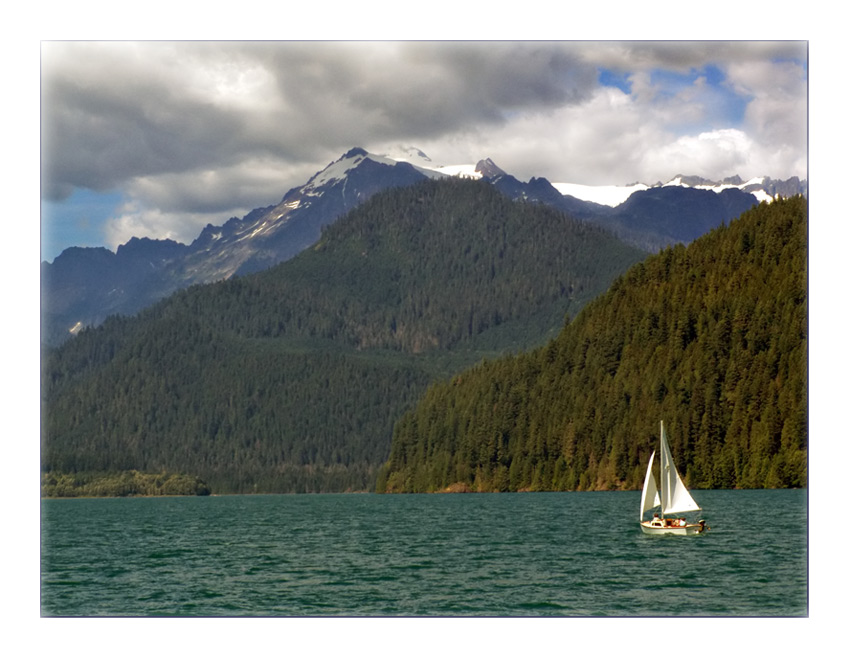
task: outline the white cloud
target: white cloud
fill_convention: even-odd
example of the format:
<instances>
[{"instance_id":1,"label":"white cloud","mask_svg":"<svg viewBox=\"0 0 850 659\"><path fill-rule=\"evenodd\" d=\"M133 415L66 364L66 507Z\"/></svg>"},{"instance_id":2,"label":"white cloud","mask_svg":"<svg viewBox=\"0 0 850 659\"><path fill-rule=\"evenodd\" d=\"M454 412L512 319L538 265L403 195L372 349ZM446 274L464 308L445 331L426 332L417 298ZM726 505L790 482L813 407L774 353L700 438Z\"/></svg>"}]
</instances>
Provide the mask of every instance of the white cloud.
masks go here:
<instances>
[{"instance_id":1,"label":"white cloud","mask_svg":"<svg viewBox=\"0 0 850 659\"><path fill-rule=\"evenodd\" d=\"M752 173L751 155L754 147L752 139L742 131L734 129L723 129L715 131L702 133L695 136L682 136L671 142L648 151L644 158L644 166L647 171L668 172L658 180L666 180L676 174L690 175L695 174L711 178L718 179L737 174L746 179L758 174Z\"/></svg>"},{"instance_id":2,"label":"white cloud","mask_svg":"<svg viewBox=\"0 0 850 659\"><path fill-rule=\"evenodd\" d=\"M219 213L235 207L251 209L263 205L277 204L288 189L287 184L292 181L304 182L317 171L314 165L293 164L281 159L263 158L248 158L239 162L214 168L200 168L188 171L136 177L127 183L126 190L130 196L139 200L149 207L157 207L166 212Z\"/></svg>"},{"instance_id":3,"label":"white cloud","mask_svg":"<svg viewBox=\"0 0 850 659\"><path fill-rule=\"evenodd\" d=\"M187 244L191 243L207 224L220 225L232 217L242 217L255 208L279 203L285 193L292 187L291 181L305 182L317 171L312 165L293 165L284 161L267 159L246 160L229 167L137 177L130 181L124 190L131 200L122 205L115 216L104 222L104 233L107 246L113 249L135 236L174 240Z\"/></svg>"},{"instance_id":4,"label":"white cloud","mask_svg":"<svg viewBox=\"0 0 850 659\"><path fill-rule=\"evenodd\" d=\"M747 128L752 131L758 143L778 156L774 166L780 168L796 167L794 163L804 160L807 142L807 76L799 63L783 61L777 62L768 61L730 65L728 74L730 82L738 92L752 98L747 107L745 118Z\"/></svg>"},{"instance_id":5,"label":"white cloud","mask_svg":"<svg viewBox=\"0 0 850 659\"><path fill-rule=\"evenodd\" d=\"M186 244L191 243L211 220L216 224L221 224L230 217L239 217L245 214L244 209L232 209L230 213L223 213L213 216L205 213L165 212L158 208L145 207L141 202L135 200L124 205L120 210L118 216L111 219L104 225L104 238L106 246L114 251L120 245L125 243L134 237L147 237L157 239L170 239Z\"/></svg>"},{"instance_id":6,"label":"white cloud","mask_svg":"<svg viewBox=\"0 0 850 659\"><path fill-rule=\"evenodd\" d=\"M585 104L517 117L513 122L490 133L476 144L481 148L498 164L520 178L543 175L551 181L598 185L666 181L677 173L698 174L708 177L735 174L727 167L746 164L746 152L753 144L741 131L729 130L680 137L668 128L668 117L678 102L675 98L661 105L647 102L647 95L629 95L615 88L599 88Z\"/></svg>"}]
</instances>

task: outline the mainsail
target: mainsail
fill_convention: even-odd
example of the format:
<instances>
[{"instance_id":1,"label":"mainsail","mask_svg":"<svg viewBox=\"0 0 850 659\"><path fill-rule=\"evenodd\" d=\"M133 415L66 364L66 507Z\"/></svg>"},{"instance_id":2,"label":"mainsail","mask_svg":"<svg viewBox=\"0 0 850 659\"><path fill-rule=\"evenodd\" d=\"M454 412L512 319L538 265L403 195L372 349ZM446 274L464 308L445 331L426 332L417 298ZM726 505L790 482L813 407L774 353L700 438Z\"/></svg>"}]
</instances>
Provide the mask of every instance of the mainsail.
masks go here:
<instances>
[{"instance_id":1,"label":"mainsail","mask_svg":"<svg viewBox=\"0 0 850 659\"><path fill-rule=\"evenodd\" d=\"M641 519L645 512L659 506L661 503L654 475L652 473L652 468L655 454L654 450L648 464L641 500Z\"/></svg>"},{"instance_id":2,"label":"mainsail","mask_svg":"<svg viewBox=\"0 0 850 659\"><path fill-rule=\"evenodd\" d=\"M661 471L660 475L661 481L661 504L662 514L675 514L699 510L699 506L692 497L683 482L675 466L667 440L663 422L661 422Z\"/></svg>"}]
</instances>

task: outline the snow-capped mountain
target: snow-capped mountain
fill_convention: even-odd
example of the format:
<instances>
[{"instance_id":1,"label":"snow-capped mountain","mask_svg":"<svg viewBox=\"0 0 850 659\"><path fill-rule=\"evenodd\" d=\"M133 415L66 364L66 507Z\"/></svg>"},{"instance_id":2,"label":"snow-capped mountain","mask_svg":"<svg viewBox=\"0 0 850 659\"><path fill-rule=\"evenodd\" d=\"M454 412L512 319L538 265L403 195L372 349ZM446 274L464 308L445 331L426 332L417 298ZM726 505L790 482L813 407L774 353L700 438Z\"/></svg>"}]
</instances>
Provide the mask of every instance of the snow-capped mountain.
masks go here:
<instances>
[{"instance_id":1,"label":"snow-capped mountain","mask_svg":"<svg viewBox=\"0 0 850 659\"><path fill-rule=\"evenodd\" d=\"M671 243L688 242L721 223L729 221L754 205L763 201L771 202L777 195L807 194L807 183L796 178L781 182L764 176L744 181L738 175L716 182L697 176L677 175L665 183L593 186L568 183L551 183L545 178L533 178L526 182L520 181L500 168L489 158L474 164L437 166L421 150L409 148L385 155L414 164L422 171L443 175L460 175L487 180L510 198L548 204L576 217L605 225L625 240L649 251L655 251Z\"/></svg>"},{"instance_id":2,"label":"snow-capped mountain","mask_svg":"<svg viewBox=\"0 0 850 659\"><path fill-rule=\"evenodd\" d=\"M370 154L356 147L314 175L303 186L289 190L277 205L253 211L240 220L233 218L222 227L207 226L190 247L192 254L187 258L186 273L192 283L212 281L264 269L290 258L319 239L322 228L378 192L390 187L408 185L425 178L426 174L409 164Z\"/></svg>"},{"instance_id":3,"label":"snow-capped mountain","mask_svg":"<svg viewBox=\"0 0 850 659\"><path fill-rule=\"evenodd\" d=\"M756 177L745 181L736 175L719 181L714 181L696 176L684 176L680 174L664 184L657 183L654 187L667 187L672 186L687 187L720 193L729 189L737 189L754 195L760 201L772 201L778 196L793 196L799 194L808 195L807 182L795 177L785 180L774 180L767 176Z\"/></svg>"},{"instance_id":4,"label":"snow-capped mountain","mask_svg":"<svg viewBox=\"0 0 850 659\"><path fill-rule=\"evenodd\" d=\"M623 186L611 185L586 185L570 183L552 183L559 193L579 199L611 207L616 207L625 202L633 193L661 187L679 187L710 191L718 193L731 189L735 189L752 194L759 202L772 201L778 196L793 196L797 194L807 195L807 182L794 177L785 181L775 180L765 176L757 177L744 181L736 175L718 182L696 176L677 175L665 183L658 182L651 185L638 182Z\"/></svg>"},{"instance_id":5,"label":"snow-capped mountain","mask_svg":"<svg viewBox=\"0 0 850 659\"><path fill-rule=\"evenodd\" d=\"M619 186L582 186L534 178L524 183L501 169L489 157L472 164L446 165L434 163L425 153L413 147L401 147L380 156L355 147L314 175L304 185L288 191L278 204L253 210L242 218L232 218L220 226L208 225L189 246L170 241L134 238L114 253L104 248L69 248L51 263L42 263L42 336L47 343L58 343L82 326L96 325L112 314L131 314L181 288L266 269L292 257L318 240L323 228L376 193L391 187L410 185L426 178L461 176L485 180L510 198L551 205L578 218L604 224L628 241L651 251L677 241L687 242L721 222L729 220L763 199L808 192L804 180L774 181L766 177L745 182L736 178L716 183L693 177L677 176L666 184Z\"/></svg>"},{"instance_id":6,"label":"snow-capped mountain","mask_svg":"<svg viewBox=\"0 0 850 659\"><path fill-rule=\"evenodd\" d=\"M754 195L758 201L772 201L777 195L788 196L807 193L807 182L794 177L786 181L776 180L763 176L744 181L737 175L718 181L707 179L697 176L686 176L678 174L665 183L659 182L652 184L637 182L625 185L591 185L561 182L550 183L560 194L612 208L624 203L633 193L657 187L682 187L713 191L717 193L734 188ZM415 147L399 147L379 157L400 162L407 162L428 175L465 176L471 178L494 178L507 175L489 159L479 161L475 164L436 165L424 152Z\"/></svg>"},{"instance_id":7,"label":"snow-capped mountain","mask_svg":"<svg viewBox=\"0 0 850 659\"><path fill-rule=\"evenodd\" d=\"M189 285L211 282L265 269L290 258L317 241L323 228L377 192L391 187L408 185L437 174L424 172L407 163L372 155L361 149L352 149L312 177L302 186L289 190L277 205L255 209L242 218L232 218L221 226L208 225L189 246L163 240L133 239L113 253L105 248L68 248L51 263L42 263L42 335L49 344L64 340L71 329L99 324L110 314L133 314L153 302Z\"/></svg>"},{"instance_id":8,"label":"snow-capped mountain","mask_svg":"<svg viewBox=\"0 0 850 659\"><path fill-rule=\"evenodd\" d=\"M477 164L457 164L441 165L436 163L422 151L415 147L404 147L400 146L377 157L398 162L405 162L413 166L426 175L432 178L442 176L461 176L469 178L480 179L485 174L479 170L479 166L486 161L481 161Z\"/></svg>"}]
</instances>

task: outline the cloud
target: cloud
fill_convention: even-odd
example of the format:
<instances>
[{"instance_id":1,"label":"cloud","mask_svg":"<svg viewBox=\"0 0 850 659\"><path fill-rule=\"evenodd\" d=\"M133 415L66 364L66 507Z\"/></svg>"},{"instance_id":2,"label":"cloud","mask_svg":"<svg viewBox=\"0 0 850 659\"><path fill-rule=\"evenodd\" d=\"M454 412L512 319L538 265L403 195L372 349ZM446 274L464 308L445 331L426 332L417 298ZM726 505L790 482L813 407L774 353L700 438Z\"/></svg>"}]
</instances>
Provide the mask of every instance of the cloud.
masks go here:
<instances>
[{"instance_id":1,"label":"cloud","mask_svg":"<svg viewBox=\"0 0 850 659\"><path fill-rule=\"evenodd\" d=\"M135 204L113 219L112 240L136 230L159 231L144 235L193 237L208 222L218 223L270 203L355 145L378 151L399 143L418 146L441 164L456 164L489 157L518 177L544 176L554 181L608 184L662 179L678 173L785 177L806 172L806 52L799 42L159 42L43 42L42 49L42 190L45 199L61 200L77 189L121 192ZM599 84L602 71L620 86Z\"/></svg>"},{"instance_id":2,"label":"cloud","mask_svg":"<svg viewBox=\"0 0 850 659\"><path fill-rule=\"evenodd\" d=\"M470 126L502 125L516 112L583 101L595 84L596 69L566 49L547 44L389 43L348 43L140 44L120 43L46 43L43 49L43 93L46 111L43 126L43 178L48 197L67 196L70 186L106 190L130 178L230 165L246 157L322 160L352 146L397 139L429 139Z\"/></svg>"},{"instance_id":3,"label":"cloud","mask_svg":"<svg viewBox=\"0 0 850 659\"><path fill-rule=\"evenodd\" d=\"M143 236L173 239L188 245L208 223L222 224L231 217L242 217L254 208L279 203L291 180L305 181L315 173L313 166L289 165L282 160L250 159L228 167L137 177L128 182L125 191L131 201L123 205L116 216L107 224L104 239L105 244L113 250L134 236Z\"/></svg>"},{"instance_id":4,"label":"cloud","mask_svg":"<svg viewBox=\"0 0 850 659\"><path fill-rule=\"evenodd\" d=\"M190 89L183 93L180 72L186 65L177 61L175 47L165 49L157 44L140 45L129 43L64 43L44 45L43 52L42 102L44 109L42 127L42 179L47 195L54 199L66 193L68 186L107 191L135 176L187 170L208 163L219 163L235 156L232 149L234 137L240 135L242 122L236 114L194 94Z\"/></svg>"},{"instance_id":5,"label":"cloud","mask_svg":"<svg viewBox=\"0 0 850 659\"><path fill-rule=\"evenodd\" d=\"M735 129L724 129L702 133L695 136L686 135L645 154L644 165L647 171L668 171L672 163L676 173L685 175L697 172L706 172L710 178L724 178L738 172L747 171L752 168L751 157L754 142L743 132ZM665 177L669 178L671 174L667 173Z\"/></svg>"},{"instance_id":6,"label":"cloud","mask_svg":"<svg viewBox=\"0 0 850 659\"><path fill-rule=\"evenodd\" d=\"M786 159L776 162L775 167L785 169L791 167L801 169L804 165L800 162L806 151L808 137L807 130L807 74L802 64L789 61L768 61L761 62L733 64L729 66L729 76L731 83L739 94L745 95L751 99L747 106L745 117L746 127L757 137L760 144L777 154L787 153Z\"/></svg>"},{"instance_id":7,"label":"cloud","mask_svg":"<svg viewBox=\"0 0 850 659\"><path fill-rule=\"evenodd\" d=\"M284 160L265 158L248 158L232 165L215 168L200 168L189 171L137 177L127 184L126 189L131 197L142 199L166 212L210 213L229 208L251 208L264 204L278 203L286 191L282 187L286 181L296 179L305 181L315 172L312 166L289 165Z\"/></svg>"},{"instance_id":8,"label":"cloud","mask_svg":"<svg viewBox=\"0 0 850 659\"><path fill-rule=\"evenodd\" d=\"M644 41L590 42L583 51L587 59L602 67L617 71L662 70L685 73L693 69L698 69L710 62L723 68L727 65L774 60L805 60L807 56L806 42L794 41L682 41L666 40L662 41Z\"/></svg>"},{"instance_id":9,"label":"cloud","mask_svg":"<svg viewBox=\"0 0 850 659\"><path fill-rule=\"evenodd\" d=\"M183 211L178 213L168 212L156 207L148 207L140 200L134 199L122 205L104 228L103 234L104 244L112 250L125 243L135 236L154 237L160 239L170 239L189 245L198 235L201 229L208 224L209 216L205 213ZM242 209L234 208L217 215L219 225L231 217L237 217L243 214Z\"/></svg>"}]
</instances>

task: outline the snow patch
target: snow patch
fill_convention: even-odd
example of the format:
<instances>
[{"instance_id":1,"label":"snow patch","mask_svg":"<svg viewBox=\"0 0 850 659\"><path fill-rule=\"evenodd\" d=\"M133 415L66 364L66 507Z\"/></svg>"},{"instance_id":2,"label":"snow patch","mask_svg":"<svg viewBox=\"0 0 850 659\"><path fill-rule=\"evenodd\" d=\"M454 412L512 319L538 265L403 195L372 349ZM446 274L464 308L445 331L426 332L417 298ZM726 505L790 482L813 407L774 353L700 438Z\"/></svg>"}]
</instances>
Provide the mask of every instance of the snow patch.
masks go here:
<instances>
[{"instance_id":1,"label":"snow patch","mask_svg":"<svg viewBox=\"0 0 850 659\"><path fill-rule=\"evenodd\" d=\"M410 164L419 169L425 169L434 170L434 164L431 159L421 150L416 147L399 145L389 149L386 153L379 154L378 157L382 157L397 162L405 162Z\"/></svg>"},{"instance_id":2,"label":"snow patch","mask_svg":"<svg viewBox=\"0 0 850 659\"><path fill-rule=\"evenodd\" d=\"M649 189L647 185L639 183L627 186L604 185L599 186L565 183L551 183L556 190L563 195L568 195L581 200L613 207L617 206L625 201L633 192Z\"/></svg>"},{"instance_id":3,"label":"snow patch","mask_svg":"<svg viewBox=\"0 0 850 659\"><path fill-rule=\"evenodd\" d=\"M246 237L252 238L261 233L263 233L269 229L268 223L264 222L258 227L249 235ZM242 238L239 239L242 240Z\"/></svg>"},{"instance_id":4,"label":"snow patch","mask_svg":"<svg viewBox=\"0 0 850 659\"><path fill-rule=\"evenodd\" d=\"M444 176L454 176L466 178L478 179L482 178L481 173L476 171L476 165L472 164L462 164L460 165L448 165L438 167L432 170Z\"/></svg>"},{"instance_id":5,"label":"snow patch","mask_svg":"<svg viewBox=\"0 0 850 659\"><path fill-rule=\"evenodd\" d=\"M769 203L773 201L775 198L763 190L762 189L750 191L750 193L756 197L757 201L761 202L765 201Z\"/></svg>"}]
</instances>

